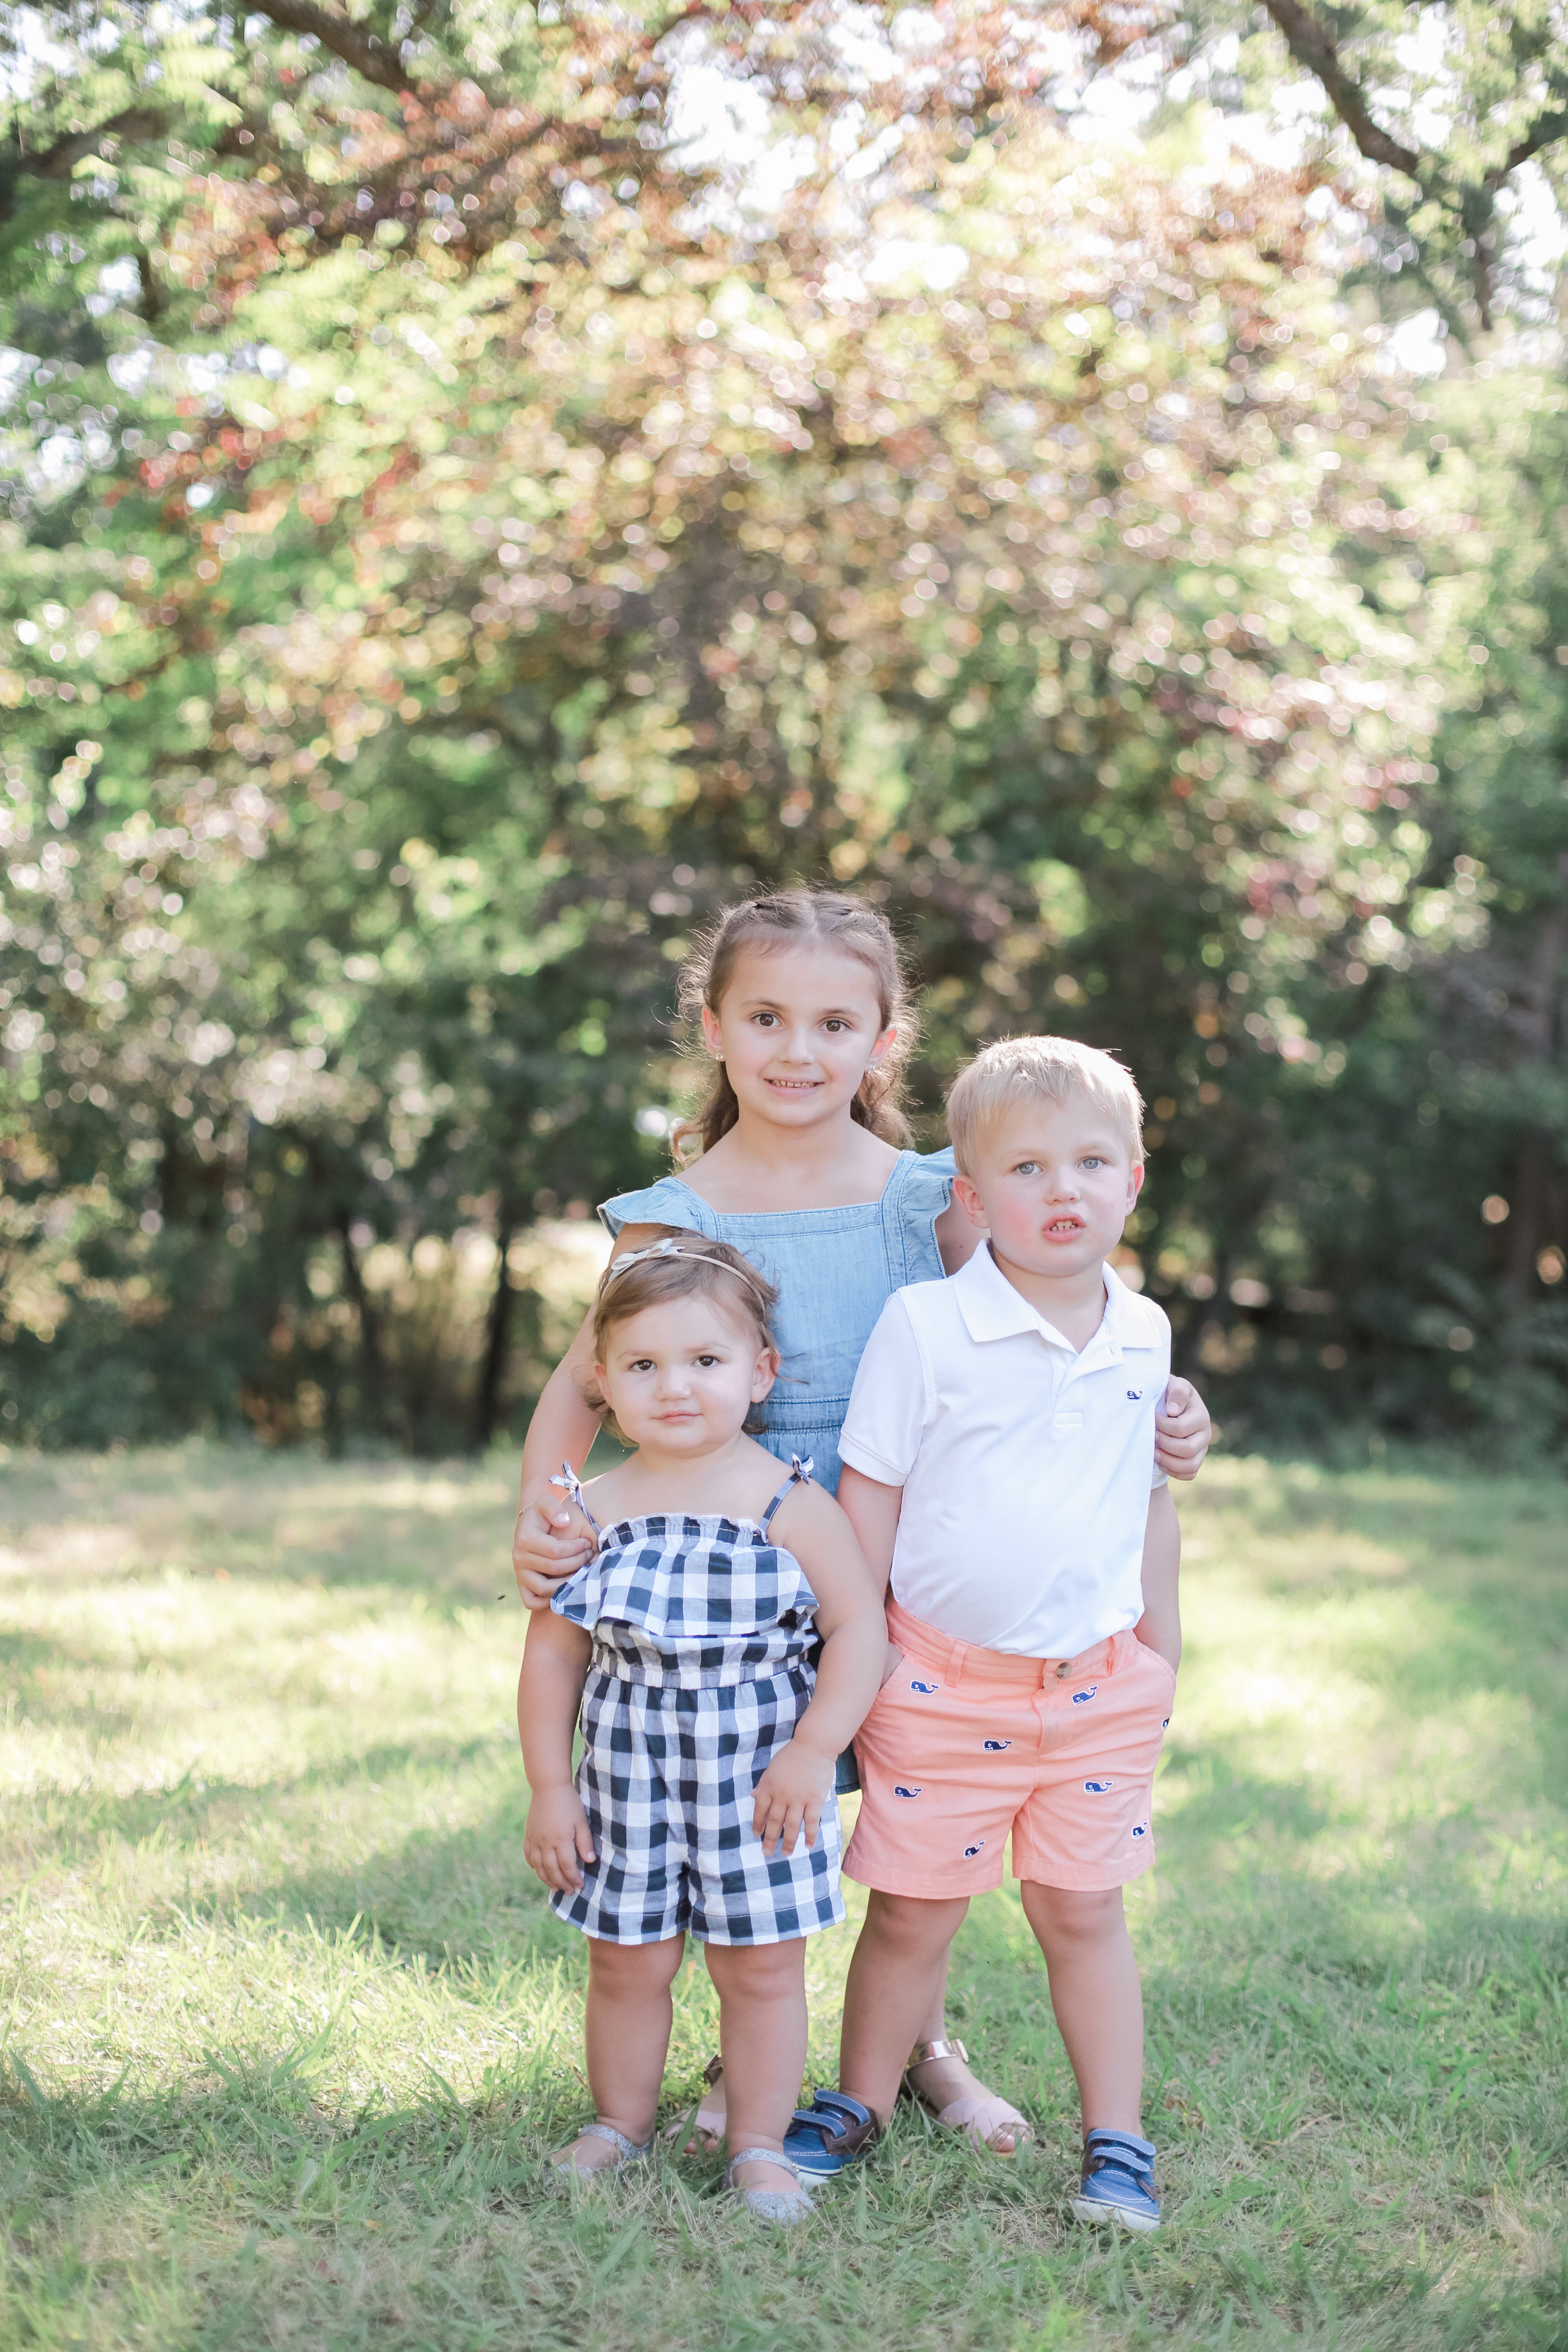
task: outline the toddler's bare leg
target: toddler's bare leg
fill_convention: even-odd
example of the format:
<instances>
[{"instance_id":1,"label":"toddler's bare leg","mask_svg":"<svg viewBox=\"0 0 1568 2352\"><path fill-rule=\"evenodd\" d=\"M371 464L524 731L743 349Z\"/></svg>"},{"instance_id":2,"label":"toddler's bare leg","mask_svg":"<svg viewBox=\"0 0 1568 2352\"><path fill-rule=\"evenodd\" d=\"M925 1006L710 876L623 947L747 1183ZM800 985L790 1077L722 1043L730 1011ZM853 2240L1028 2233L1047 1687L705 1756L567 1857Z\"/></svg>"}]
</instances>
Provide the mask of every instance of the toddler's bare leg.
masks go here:
<instances>
[{"instance_id":1,"label":"toddler's bare leg","mask_svg":"<svg viewBox=\"0 0 1568 2352\"><path fill-rule=\"evenodd\" d=\"M866 1920L851 1959L846 1992L841 2051L840 2088L869 2107L884 2126L890 2118L909 2052L934 2011L939 2024L948 1949L968 1909L967 1897L929 1901L871 1891Z\"/></svg>"},{"instance_id":2,"label":"toddler's bare leg","mask_svg":"<svg viewBox=\"0 0 1568 2352\"><path fill-rule=\"evenodd\" d=\"M793 2168L782 2159L783 2137L800 2096L807 2039L807 2014L804 1979L805 1938L799 1937L775 1944L749 1947L707 1944L704 1956L721 2003L721 2046L727 2093L727 2140L730 2150L762 2147L782 2151L777 2165L756 2162L742 2167L735 2178L742 2188L794 2192L799 2184Z\"/></svg>"},{"instance_id":3,"label":"toddler's bare leg","mask_svg":"<svg viewBox=\"0 0 1568 2352\"><path fill-rule=\"evenodd\" d=\"M671 1986L683 1957L682 1935L651 1944L626 1946L590 1937L590 1968L586 2011L586 2064L597 2118L640 2146L653 2132L672 2021ZM581 2137L556 2156L580 2172L595 2171L619 2160L611 2142Z\"/></svg>"},{"instance_id":4,"label":"toddler's bare leg","mask_svg":"<svg viewBox=\"0 0 1568 2352\"><path fill-rule=\"evenodd\" d=\"M956 2056L922 2061L917 2076L919 2089L938 2110L965 2097L983 2101L994 2095L964 2061ZM914 2044L950 2039L945 2015L949 1954L944 1948L934 1985L922 2017L905 2042L902 2063ZM726 2084L721 2074L714 2084L704 2091L701 2105L704 2116L726 2114ZM1000 2155L1015 2153L1016 2137L1004 2121L991 2136L990 2144ZM686 2147L688 2154L696 2152L700 2139L694 2135ZM871 1908L887 1899L873 1892L870 1900ZM846 2076L841 2074L840 2087L854 2093ZM717 2145L705 2135L700 2136L704 2146ZM847 2006L845 2035L847 2045L849 2031Z\"/></svg>"},{"instance_id":5,"label":"toddler's bare leg","mask_svg":"<svg viewBox=\"0 0 1568 2352\"><path fill-rule=\"evenodd\" d=\"M1020 1889L1023 1906L1046 1958L1054 2011L1079 2088L1084 2129L1108 2128L1141 2134L1143 2034L1141 1982L1125 1920L1121 1889L1093 1893L1058 1889L1025 1882Z\"/></svg>"}]
</instances>

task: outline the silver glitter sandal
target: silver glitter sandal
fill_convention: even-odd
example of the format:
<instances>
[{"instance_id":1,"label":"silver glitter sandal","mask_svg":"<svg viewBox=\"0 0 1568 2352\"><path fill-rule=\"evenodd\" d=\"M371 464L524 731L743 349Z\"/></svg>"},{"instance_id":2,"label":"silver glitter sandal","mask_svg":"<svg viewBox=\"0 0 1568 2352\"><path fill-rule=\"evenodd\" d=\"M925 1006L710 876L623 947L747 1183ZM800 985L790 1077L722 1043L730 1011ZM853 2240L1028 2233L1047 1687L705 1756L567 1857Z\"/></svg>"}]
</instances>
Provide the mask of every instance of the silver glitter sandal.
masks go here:
<instances>
[{"instance_id":1,"label":"silver glitter sandal","mask_svg":"<svg viewBox=\"0 0 1568 2352\"><path fill-rule=\"evenodd\" d=\"M747 2161L763 2161L794 2170L792 2163L778 2149L752 2147L740 2150L729 2158L727 2168L729 2185L754 2218L779 2227L792 2227L803 2221L815 2211L814 2200L804 2183L795 2192L743 2187L734 2179L737 2168Z\"/></svg>"},{"instance_id":2,"label":"silver glitter sandal","mask_svg":"<svg viewBox=\"0 0 1568 2352\"><path fill-rule=\"evenodd\" d=\"M616 2151L616 2161L600 2166L581 2166L570 2160L553 2162L552 2168L561 2178L588 2180L607 2176L616 2177L625 2173L632 2165L646 2161L654 2151L655 2135L640 2145L613 2126L596 2120L580 2129L576 2138L595 2138L612 2144Z\"/></svg>"}]
</instances>

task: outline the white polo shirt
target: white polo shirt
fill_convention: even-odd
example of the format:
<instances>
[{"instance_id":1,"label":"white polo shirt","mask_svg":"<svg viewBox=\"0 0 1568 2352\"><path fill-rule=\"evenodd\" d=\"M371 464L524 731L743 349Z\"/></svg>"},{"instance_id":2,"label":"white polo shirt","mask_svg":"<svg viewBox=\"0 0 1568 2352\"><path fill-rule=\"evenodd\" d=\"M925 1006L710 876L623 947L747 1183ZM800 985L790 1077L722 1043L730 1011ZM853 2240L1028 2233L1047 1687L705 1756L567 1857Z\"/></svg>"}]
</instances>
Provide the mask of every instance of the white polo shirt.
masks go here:
<instances>
[{"instance_id":1,"label":"white polo shirt","mask_svg":"<svg viewBox=\"0 0 1568 2352\"><path fill-rule=\"evenodd\" d=\"M1153 1463L1154 1418L1170 1374L1170 1327L1165 1314L1105 1269L1106 1307L1099 1329L1079 1352L1005 1279L984 1244L952 1278L906 1286L889 1299L860 1361L840 1442L841 1458L871 1479L904 1489L890 1581L899 1604L952 1639L1030 1657L1069 1658L1137 1622L1142 1612L1141 1568L1151 1486L1165 1483Z\"/></svg>"}]
</instances>

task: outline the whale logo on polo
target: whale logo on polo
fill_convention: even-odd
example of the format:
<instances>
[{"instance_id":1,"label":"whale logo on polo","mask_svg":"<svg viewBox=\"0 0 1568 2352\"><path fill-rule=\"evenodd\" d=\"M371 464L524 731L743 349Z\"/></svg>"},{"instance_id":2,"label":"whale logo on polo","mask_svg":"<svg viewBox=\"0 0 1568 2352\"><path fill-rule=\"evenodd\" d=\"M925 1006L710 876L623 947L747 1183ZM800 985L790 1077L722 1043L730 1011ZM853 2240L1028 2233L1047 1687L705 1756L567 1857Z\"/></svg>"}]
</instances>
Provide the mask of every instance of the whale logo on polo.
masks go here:
<instances>
[{"instance_id":1,"label":"whale logo on polo","mask_svg":"<svg viewBox=\"0 0 1568 2352\"><path fill-rule=\"evenodd\" d=\"M963 1858L968 1859L976 1857L984 1847L985 1841L982 1839L963 1848Z\"/></svg>"},{"instance_id":2,"label":"whale logo on polo","mask_svg":"<svg viewBox=\"0 0 1568 2352\"><path fill-rule=\"evenodd\" d=\"M940 1687L936 1684L919 1680L911 1680L910 1686L912 1691L924 1695L935 1695Z\"/></svg>"},{"instance_id":3,"label":"whale logo on polo","mask_svg":"<svg viewBox=\"0 0 1568 2352\"><path fill-rule=\"evenodd\" d=\"M1000 1753L1009 1748L1013 1743L1009 1740L987 1738L982 1742L984 1751Z\"/></svg>"},{"instance_id":4,"label":"whale logo on polo","mask_svg":"<svg viewBox=\"0 0 1568 2352\"><path fill-rule=\"evenodd\" d=\"M1110 1791L1115 1786L1114 1780L1109 1779L1103 1780L1089 1780L1084 1782L1083 1787L1086 1793L1097 1795Z\"/></svg>"},{"instance_id":5,"label":"whale logo on polo","mask_svg":"<svg viewBox=\"0 0 1568 2352\"><path fill-rule=\"evenodd\" d=\"M1098 1685L1091 1685L1072 1694L1072 1704L1076 1706L1089 1702L1097 1695Z\"/></svg>"},{"instance_id":6,"label":"whale logo on polo","mask_svg":"<svg viewBox=\"0 0 1568 2352\"><path fill-rule=\"evenodd\" d=\"M1126 1393L1128 1401L1140 1402L1144 1392L1141 1390L1129 1390Z\"/></svg>"},{"instance_id":7,"label":"whale logo on polo","mask_svg":"<svg viewBox=\"0 0 1568 2352\"><path fill-rule=\"evenodd\" d=\"M893 1793L898 1797L903 1799L916 1799L923 1792L920 1787L907 1787L900 1784L894 1784Z\"/></svg>"}]
</instances>

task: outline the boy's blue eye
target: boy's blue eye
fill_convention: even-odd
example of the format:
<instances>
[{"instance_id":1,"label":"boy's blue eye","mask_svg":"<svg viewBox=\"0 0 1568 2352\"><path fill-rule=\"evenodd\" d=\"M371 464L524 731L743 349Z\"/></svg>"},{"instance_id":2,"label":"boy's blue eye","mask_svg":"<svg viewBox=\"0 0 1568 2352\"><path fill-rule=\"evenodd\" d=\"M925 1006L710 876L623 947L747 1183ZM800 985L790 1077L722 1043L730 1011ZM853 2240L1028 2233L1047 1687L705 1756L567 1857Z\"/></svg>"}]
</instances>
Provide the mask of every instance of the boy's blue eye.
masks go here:
<instances>
[{"instance_id":1,"label":"boy's blue eye","mask_svg":"<svg viewBox=\"0 0 1568 2352\"><path fill-rule=\"evenodd\" d=\"M1030 1161L1018 1163L1014 1172L1023 1175L1030 1175L1039 1172L1039 1164Z\"/></svg>"}]
</instances>

